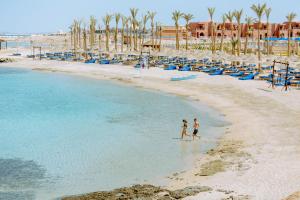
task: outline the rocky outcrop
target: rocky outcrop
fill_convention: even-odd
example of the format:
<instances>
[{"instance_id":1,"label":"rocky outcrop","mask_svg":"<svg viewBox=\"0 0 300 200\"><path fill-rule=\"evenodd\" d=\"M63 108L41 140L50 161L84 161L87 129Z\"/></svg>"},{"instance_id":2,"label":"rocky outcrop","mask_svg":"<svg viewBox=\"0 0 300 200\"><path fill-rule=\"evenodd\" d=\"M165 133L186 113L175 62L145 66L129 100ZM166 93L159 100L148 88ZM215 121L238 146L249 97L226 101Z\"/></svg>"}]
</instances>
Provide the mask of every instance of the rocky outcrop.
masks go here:
<instances>
[{"instance_id":1,"label":"rocky outcrop","mask_svg":"<svg viewBox=\"0 0 300 200\"><path fill-rule=\"evenodd\" d=\"M61 199L66 200L123 200L127 199L136 200L169 200L180 199L184 198L188 196L193 196L201 192L207 192L212 190L212 188L205 186L199 186L187 187L183 189L171 191L158 187L151 185L133 185L135 186L121 188L110 191L105 191L97 192L75 196L65 197Z\"/></svg>"}]
</instances>

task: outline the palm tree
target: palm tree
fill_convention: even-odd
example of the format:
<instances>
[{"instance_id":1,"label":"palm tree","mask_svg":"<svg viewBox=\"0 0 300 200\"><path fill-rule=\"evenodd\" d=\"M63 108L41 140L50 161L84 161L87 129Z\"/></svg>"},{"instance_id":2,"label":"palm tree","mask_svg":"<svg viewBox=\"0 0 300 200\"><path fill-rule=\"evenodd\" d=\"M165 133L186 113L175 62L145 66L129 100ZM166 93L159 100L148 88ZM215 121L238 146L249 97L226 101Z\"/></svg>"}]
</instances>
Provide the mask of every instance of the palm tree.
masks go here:
<instances>
[{"instance_id":1,"label":"palm tree","mask_svg":"<svg viewBox=\"0 0 300 200\"><path fill-rule=\"evenodd\" d=\"M126 25L128 29L128 18L126 16L122 16L121 19L122 23L121 36L121 52L123 52L124 38L124 32Z\"/></svg>"},{"instance_id":2,"label":"palm tree","mask_svg":"<svg viewBox=\"0 0 300 200\"><path fill-rule=\"evenodd\" d=\"M233 40L233 29L234 31L233 20L234 15L230 10L229 12L225 14L228 21L229 21L231 30L231 37Z\"/></svg>"},{"instance_id":3,"label":"palm tree","mask_svg":"<svg viewBox=\"0 0 300 200\"><path fill-rule=\"evenodd\" d=\"M251 8L255 13L258 19L257 37L258 53L258 58L259 62L258 69L260 72L261 68L261 62L260 64L261 59L260 44L261 37L260 33L261 25L261 21L266 8L266 4L264 3L264 4L260 5L262 4L256 4L258 5L253 4L251 7Z\"/></svg>"},{"instance_id":4,"label":"palm tree","mask_svg":"<svg viewBox=\"0 0 300 200\"><path fill-rule=\"evenodd\" d=\"M233 22L234 14L233 13L229 11L227 14L225 14L227 18L230 23L231 35L231 40L235 39L234 38L233 29L234 31L234 26ZM234 49L232 45L232 55L234 53Z\"/></svg>"},{"instance_id":5,"label":"palm tree","mask_svg":"<svg viewBox=\"0 0 300 200\"><path fill-rule=\"evenodd\" d=\"M101 27L99 23L98 28L99 32L98 39L99 51L100 53L101 47L101 38L102 40L101 36L102 32L101 34Z\"/></svg>"},{"instance_id":6,"label":"palm tree","mask_svg":"<svg viewBox=\"0 0 300 200\"><path fill-rule=\"evenodd\" d=\"M81 49L81 33L82 31L81 26L83 22L83 19L81 19L80 21L79 19L78 26L78 40L79 46Z\"/></svg>"},{"instance_id":7,"label":"palm tree","mask_svg":"<svg viewBox=\"0 0 300 200\"><path fill-rule=\"evenodd\" d=\"M96 27L95 29L96 25L96 20L94 16L91 16L90 19L90 47L92 50L95 43L95 33Z\"/></svg>"},{"instance_id":8,"label":"palm tree","mask_svg":"<svg viewBox=\"0 0 300 200\"><path fill-rule=\"evenodd\" d=\"M251 17L247 17L245 18L246 26L246 37L244 47L244 52L245 56L247 54L248 42L250 27L253 23L253 18Z\"/></svg>"},{"instance_id":9,"label":"palm tree","mask_svg":"<svg viewBox=\"0 0 300 200\"><path fill-rule=\"evenodd\" d=\"M162 39L162 27L160 23L159 25L159 51L161 51Z\"/></svg>"},{"instance_id":10,"label":"palm tree","mask_svg":"<svg viewBox=\"0 0 300 200\"><path fill-rule=\"evenodd\" d=\"M215 51L215 40L214 35L215 37L214 31L214 27L213 16L215 12L215 8L211 7L209 9L208 7L208 12L210 17L211 25L211 44L212 52L214 55Z\"/></svg>"},{"instance_id":11,"label":"palm tree","mask_svg":"<svg viewBox=\"0 0 300 200\"><path fill-rule=\"evenodd\" d=\"M238 56L240 55L241 43L241 19L243 12L242 8L241 10L237 11L239 10L234 11L234 13L233 14L237 22L238 26L238 32L237 36L238 35L237 39L238 43L237 46L237 50Z\"/></svg>"},{"instance_id":12,"label":"palm tree","mask_svg":"<svg viewBox=\"0 0 300 200\"><path fill-rule=\"evenodd\" d=\"M238 39L231 39L231 43L232 47L233 51L232 49L232 54L235 55L235 51L236 47L238 44Z\"/></svg>"},{"instance_id":13,"label":"palm tree","mask_svg":"<svg viewBox=\"0 0 300 200\"><path fill-rule=\"evenodd\" d=\"M76 52L78 40L77 37L78 39L78 33L77 35L78 29L77 30L78 22L77 20L74 20L72 27L73 37L73 47L75 52Z\"/></svg>"},{"instance_id":14,"label":"palm tree","mask_svg":"<svg viewBox=\"0 0 300 200\"><path fill-rule=\"evenodd\" d=\"M139 20L137 24L138 32L139 44L138 42L139 46L138 44L140 51L142 48L142 38L143 24L143 20L140 20L140 22Z\"/></svg>"},{"instance_id":15,"label":"palm tree","mask_svg":"<svg viewBox=\"0 0 300 200\"><path fill-rule=\"evenodd\" d=\"M130 8L131 18L132 16L131 20L133 28L134 38L134 49L136 52L137 48L137 28L138 22L136 18L137 17L138 9L134 8Z\"/></svg>"},{"instance_id":16,"label":"palm tree","mask_svg":"<svg viewBox=\"0 0 300 200\"><path fill-rule=\"evenodd\" d=\"M176 31L176 50L179 50L179 21L182 16L182 13L180 11L176 10L172 13L172 19L174 20Z\"/></svg>"},{"instance_id":17,"label":"palm tree","mask_svg":"<svg viewBox=\"0 0 300 200\"><path fill-rule=\"evenodd\" d=\"M132 19L130 16L129 19L128 24L130 21L129 34L129 41L130 51L132 51L132 40L133 42L132 33L132 26L133 28L132 23Z\"/></svg>"},{"instance_id":18,"label":"palm tree","mask_svg":"<svg viewBox=\"0 0 300 200\"><path fill-rule=\"evenodd\" d=\"M296 17L297 16L296 13L290 12L292 13L289 13L286 17L286 18L288 22L288 56L290 56L290 48L291 50L290 45L290 41L292 33L291 30L292 32L292 27L291 25L294 20Z\"/></svg>"},{"instance_id":19,"label":"palm tree","mask_svg":"<svg viewBox=\"0 0 300 200\"><path fill-rule=\"evenodd\" d=\"M84 51L87 51L87 38L86 29L86 25L84 25L83 32L83 47Z\"/></svg>"},{"instance_id":20,"label":"palm tree","mask_svg":"<svg viewBox=\"0 0 300 200\"><path fill-rule=\"evenodd\" d=\"M143 22L142 20L143 24L143 28L142 31L143 35L142 40L142 48L144 44L144 42L146 31L146 25L149 18L150 17L146 14L147 15L143 15L142 18Z\"/></svg>"},{"instance_id":21,"label":"palm tree","mask_svg":"<svg viewBox=\"0 0 300 200\"><path fill-rule=\"evenodd\" d=\"M223 51L224 36L226 26L226 22L227 18L225 14L223 14L222 17L222 30L221 39L220 50Z\"/></svg>"},{"instance_id":22,"label":"palm tree","mask_svg":"<svg viewBox=\"0 0 300 200\"><path fill-rule=\"evenodd\" d=\"M129 29L129 25L131 18L129 17L127 17L126 24L126 36L127 40L126 38L127 42L126 40L127 52L129 48L129 45L132 45L128 43L130 42L131 43L131 27L130 25L130 30ZM129 34L130 31L130 35Z\"/></svg>"},{"instance_id":23,"label":"palm tree","mask_svg":"<svg viewBox=\"0 0 300 200\"><path fill-rule=\"evenodd\" d=\"M269 38L268 40L269 36L269 19L272 9L270 8L266 8L265 11L267 22L267 54L268 56L270 51L269 46Z\"/></svg>"},{"instance_id":24,"label":"palm tree","mask_svg":"<svg viewBox=\"0 0 300 200\"><path fill-rule=\"evenodd\" d=\"M72 26L69 26L70 32L70 36L71 48L73 45L73 25L71 25Z\"/></svg>"},{"instance_id":25,"label":"palm tree","mask_svg":"<svg viewBox=\"0 0 300 200\"><path fill-rule=\"evenodd\" d=\"M116 24L115 31L114 39L115 41L115 50L118 51L118 43L117 45L118 41L118 24L121 17L121 14L120 13L116 13L115 16L115 24L116 22L115 26Z\"/></svg>"},{"instance_id":26,"label":"palm tree","mask_svg":"<svg viewBox=\"0 0 300 200\"><path fill-rule=\"evenodd\" d=\"M154 43L154 26L155 26L154 22L154 18L156 14L156 12L154 12L148 11L148 15L151 21L151 41L152 49L153 51Z\"/></svg>"},{"instance_id":27,"label":"palm tree","mask_svg":"<svg viewBox=\"0 0 300 200\"><path fill-rule=\"evenodd\" d=\"M189 38L188 37L189 23L194 17L192 14L183 14L183 18L185 19L186 23L186 39L185 37L186 41L186 50L188 50L188 40Z\"/></svg>"},{"instance_id":28,"label":"palm tree","mask_svg":"<svg viewBox=\"0 0 300 200\"><path fill-rule=\"evenodd\" d=\"M106 51L109 51L109 47L110 31L110 24L112 17L112 15L108 14L106 14L106 15L103 19L105 26L106 42Z\"/></svg>"}]
</instances>

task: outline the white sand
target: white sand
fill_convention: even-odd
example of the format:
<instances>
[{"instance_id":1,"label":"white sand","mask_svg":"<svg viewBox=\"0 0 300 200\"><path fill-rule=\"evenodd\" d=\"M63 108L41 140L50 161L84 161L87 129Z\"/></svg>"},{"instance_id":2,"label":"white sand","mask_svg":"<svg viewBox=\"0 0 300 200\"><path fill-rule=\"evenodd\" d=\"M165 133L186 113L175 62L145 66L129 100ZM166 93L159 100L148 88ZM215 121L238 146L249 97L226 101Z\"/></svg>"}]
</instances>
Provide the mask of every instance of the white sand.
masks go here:
<instances>
[{"instance_id":1,"label":"white sand","mask_svg":"<svg viewBox=\"0 0 300 200\"><path fill-rule=\"evenodd\" d=\"M299 190L300 188L300 90L291 89L288 93L278 88L273 91L265 81L240 81L235 78L224 76L212 77L204 73L192 72L164 71L155 67L149 70L137 70L132 67L120 65L109 65L89 64L42 60L44 61L34 61L24 58L19 58L19 62L2 64L0 66L25 67L67 72L72 74L97 78L116 80L124 83L179 95L183 95L212 107L224 114L226 119L231 123L224 136L220 141L220 145L225 144L232 140L234 145L242 141L242 146L239 150L252 156L226 157L204 155L199 158L199 163L191 170L179 175L183 180L172 180L167 187L171 189L183 188L194 185L210 186L215 190L207 192L186 199L222 199L230 196L249 195L251 199L268 200L282 199ZM208 177L194 176L200 172L201 164L215 159L220 159L234 163L227 167L226 171ZM185 74L197 74L198 78L193 80L176 82L169 81L170 77ZM235 191L229 194L218 191L218 189Z\"/></svg>"}]
</instances>

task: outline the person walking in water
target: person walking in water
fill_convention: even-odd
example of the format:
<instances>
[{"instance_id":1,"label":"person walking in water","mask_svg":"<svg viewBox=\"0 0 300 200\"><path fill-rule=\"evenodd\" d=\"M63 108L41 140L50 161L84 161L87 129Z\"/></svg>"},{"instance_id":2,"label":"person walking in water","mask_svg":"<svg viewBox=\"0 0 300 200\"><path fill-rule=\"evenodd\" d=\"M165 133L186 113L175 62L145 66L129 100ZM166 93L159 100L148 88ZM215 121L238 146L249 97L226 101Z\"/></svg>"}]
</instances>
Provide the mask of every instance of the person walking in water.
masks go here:
<instances>
[{"instance_id":1,"label":"person walking in water","mask_svg":"<svg viewBox=\"0 0 300 200\"><path fill-rule=\"evenodd\" d=\"M194 127L193 135L193 139L194 141L195 137L198 137L200 140L200 136L197 136L199 127L199 123L196 117L194 120L194 122L193 129Z\"/></svg>"},{"instance_id":2,"label":"person walking in water","mask_svg":"<svg viewBox=\"0 0 300 200\"><path fill-rule=\"evenodd\" d=\"M190 136L187 134L188 122L184 119L183 118L183 123L182 130L181 139L185 138L183 137L186 136Z\"/></svg>"}]
</instances>

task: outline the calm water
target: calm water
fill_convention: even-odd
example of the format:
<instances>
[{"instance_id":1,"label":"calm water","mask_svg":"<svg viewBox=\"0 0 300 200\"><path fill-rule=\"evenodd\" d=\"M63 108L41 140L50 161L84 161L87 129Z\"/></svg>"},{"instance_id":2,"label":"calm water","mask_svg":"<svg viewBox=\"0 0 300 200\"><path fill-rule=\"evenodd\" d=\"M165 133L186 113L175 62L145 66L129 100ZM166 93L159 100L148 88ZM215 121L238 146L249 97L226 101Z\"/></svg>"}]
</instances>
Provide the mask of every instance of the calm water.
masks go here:
<instances>
[{"instance_id":1,"label":"calm water","mask_svg":"<svg viewBox=\"0 0 300 200\"><path fill-rule=\"evenodd\" d=\"M214 141L222 132L224 123L217 113L203 106L196 110L193 105L178 97L118 85L108 82L69 76L61 74L44 73L17 69L0 68L0 199L49 199L64 195L82 193L118 187L136 183L142 183L146 180L154 183L173 172L184 169L194 162L196 155L213 147ZM195 115L200 119L201 127L202 141L182 141L178 139L182 117L187 118L190 122Z\"/></svg>"}]
</instances>

